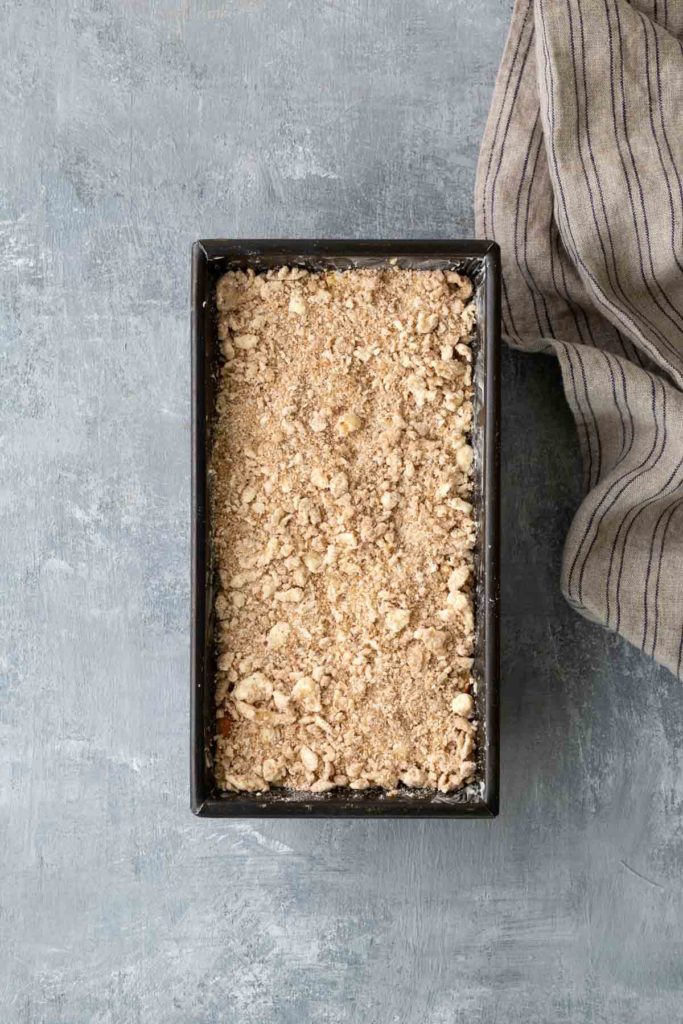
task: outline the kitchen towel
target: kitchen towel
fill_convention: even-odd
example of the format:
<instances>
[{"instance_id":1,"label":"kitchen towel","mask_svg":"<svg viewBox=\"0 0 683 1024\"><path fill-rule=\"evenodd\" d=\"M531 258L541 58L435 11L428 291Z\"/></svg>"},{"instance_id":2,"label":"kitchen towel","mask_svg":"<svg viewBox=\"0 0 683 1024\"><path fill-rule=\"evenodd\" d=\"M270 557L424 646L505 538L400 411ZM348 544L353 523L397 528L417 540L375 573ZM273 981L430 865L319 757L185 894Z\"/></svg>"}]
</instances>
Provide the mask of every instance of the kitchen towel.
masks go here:
<instances>
[{"instance_id":1,"label":"kitchen towel","mask_svg":"<svg viewBox=\"0 0 683 1024\"><path fill-rule=\"evenodd\" d=\"M475 204L477 236L497 240L503 257L503 333L511 345L527 350L554 352L560 362L565 393L576 421L585 470L585 494L566 539L561 576L563 594L574 609L620 634L681 677L683 665L683 46L683 0L517 0L479 159Z\"/></svg>"}]
</instances>

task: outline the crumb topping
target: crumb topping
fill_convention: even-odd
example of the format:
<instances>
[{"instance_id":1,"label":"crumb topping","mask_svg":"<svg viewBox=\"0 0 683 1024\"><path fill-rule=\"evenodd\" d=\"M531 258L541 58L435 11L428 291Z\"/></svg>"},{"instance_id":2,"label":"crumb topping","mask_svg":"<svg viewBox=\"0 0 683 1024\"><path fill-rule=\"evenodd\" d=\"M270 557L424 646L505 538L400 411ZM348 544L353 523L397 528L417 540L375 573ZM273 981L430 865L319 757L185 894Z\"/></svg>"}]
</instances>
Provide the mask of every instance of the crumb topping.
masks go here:
<instances>
[{"instance_id":1,"label":"crumb topping","mask_svg":"<svg viewBox=\"0 0 683 1024\"><path fill-rule=\"evenodd\" d=\"M477 727L471 670L474 638L473 559L476 531L472 499L472 334L476 315L470 280L453 271L355 270L312 273L294 266L258 274L236 271L225 274L216 287L222 357L211 467L215 555L220 586L215 605L217 627L216 738L215 773L220 788L260 792L275 786L322 793L337 787L396 789L400 784L452 792L474 777Z\"/></svg>"}]
</instances>

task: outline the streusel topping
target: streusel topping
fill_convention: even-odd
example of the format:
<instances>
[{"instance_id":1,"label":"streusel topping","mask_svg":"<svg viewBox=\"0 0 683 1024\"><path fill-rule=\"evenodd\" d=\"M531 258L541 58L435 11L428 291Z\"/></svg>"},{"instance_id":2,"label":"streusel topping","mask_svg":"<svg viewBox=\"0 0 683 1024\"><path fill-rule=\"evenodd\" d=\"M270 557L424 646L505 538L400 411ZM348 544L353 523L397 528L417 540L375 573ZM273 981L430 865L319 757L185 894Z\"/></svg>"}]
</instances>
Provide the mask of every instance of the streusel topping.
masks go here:
<instances>
[{"instance_id":1,"label":"streusel topping","mask_svg":"<svg viewBox=\"0 0 683 1024\"><path fill-rule=\"evenodd\" d=\"M276 787L323 792L337 787L394 789L400 784L452 792L474 777L476 725L473 695L473 551L477 533L472 503L472 336L475 318L471 281L455 272L370 269L311 273L295 266L259 274L237 271L225 274L216 288L222 359L211 465L215 554L220 587L216 603L218 670L215 696L217 721L215 773L222 789L258 791Z\"/></svg>"}]
</instances>

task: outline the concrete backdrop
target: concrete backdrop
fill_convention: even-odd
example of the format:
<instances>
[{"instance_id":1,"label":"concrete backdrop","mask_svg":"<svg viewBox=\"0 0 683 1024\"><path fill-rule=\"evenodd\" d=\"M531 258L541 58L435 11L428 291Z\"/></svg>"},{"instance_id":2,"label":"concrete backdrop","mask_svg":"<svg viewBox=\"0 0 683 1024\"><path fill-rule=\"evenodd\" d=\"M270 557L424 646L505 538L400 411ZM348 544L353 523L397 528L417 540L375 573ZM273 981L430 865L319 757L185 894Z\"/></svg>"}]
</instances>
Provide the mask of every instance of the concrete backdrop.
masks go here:
<instances>
[{"instance_id":1,"label":"concrete backdrop","mask_svg":"<svg viewBox=\"0 0 683 1024\"><path fill-rule=\"evenodd\" d=\"M199 822L188 808L189 420L189 250L201 236L459 236L472 234L471 198L477 150L510 13L506 0L15 0L0 5L0 185L0 1020L5 1024L352 1024L529 1024L668 1024L682 1017L683 719L680 685L618 639L581 620L562 602L557 583L563 536L579 497L578 451L555 365L547 359L506 353L504 360L504 543L502 813L497 822Z\"/></svg>"}]
</instances>

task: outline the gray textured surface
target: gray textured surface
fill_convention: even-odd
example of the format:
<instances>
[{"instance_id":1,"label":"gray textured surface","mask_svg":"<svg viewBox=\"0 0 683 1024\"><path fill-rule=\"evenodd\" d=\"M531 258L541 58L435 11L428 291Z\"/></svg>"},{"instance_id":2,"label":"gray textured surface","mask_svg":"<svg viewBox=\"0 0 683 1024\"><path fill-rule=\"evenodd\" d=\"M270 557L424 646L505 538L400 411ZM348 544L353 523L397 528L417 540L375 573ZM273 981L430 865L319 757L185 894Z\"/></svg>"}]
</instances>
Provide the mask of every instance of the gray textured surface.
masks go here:
<instances>
[{"instance_id":1,"label":"gray textured surface","mask_svg":"<svg viewBox=\"0 0 683 1024\"><path fill-rule=\"evenodd\" d=\"M195 821L188 810L189 246L195 237L227 235L468 235L476 153L509 14L508 0L242 0L17 0L2 6L0 282L0 621L0 1018L4 1024L267 1024L526 1023L665 1024L680 1018L683 955L682 696L673 678L568 610L556 590L562 537L578 498L579 468L574 433L552 362L506 353L504 360L504 686L502 815L495 823L216 823Z\"/></svg>"}]
</instances>

